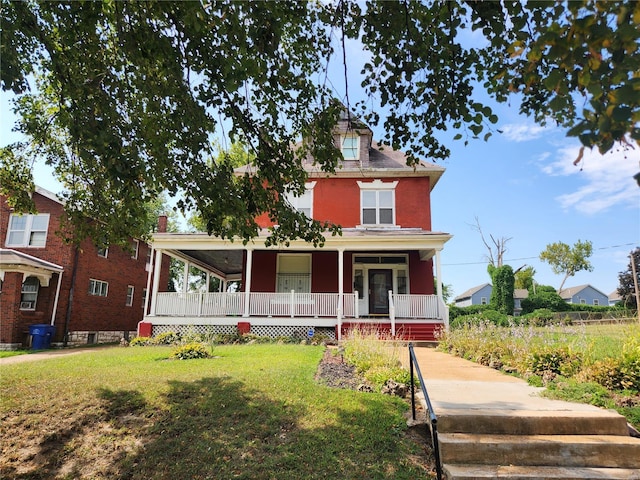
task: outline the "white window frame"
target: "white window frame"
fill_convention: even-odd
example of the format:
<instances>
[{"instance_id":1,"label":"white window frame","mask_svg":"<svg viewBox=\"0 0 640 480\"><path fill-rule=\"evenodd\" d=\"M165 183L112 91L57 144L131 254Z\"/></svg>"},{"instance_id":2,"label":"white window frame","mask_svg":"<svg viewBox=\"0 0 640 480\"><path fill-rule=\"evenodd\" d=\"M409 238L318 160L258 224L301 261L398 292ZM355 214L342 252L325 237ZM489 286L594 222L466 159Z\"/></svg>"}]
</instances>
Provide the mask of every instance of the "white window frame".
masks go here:
<instances>
[{"instance_id":1,"label":"white window frame","mask_svg":"<svg viewBox=\"0 0 640 480\"><path fill-rule=\"evenodd\" d=\"M293 208L298 211L305 214L309 219L313 218L313 204L314 196L313 194L314 188L317 182L314 181L305 183L305 192L299 196L293 194L293 192L286 192L285 195L286 199Z\"/></svg>"},{"instance_id":2,"label":"white window frame","mask_svg":"<svg viewBox=\"0 0 640 480\"><path fill-rule=\"evenodd\" d=\"M144 310L144 308L146 303L147 295L147 288L143 288L142 295L142 305L141 305Z\"/></svg>"},{"instance_id":3,"label":"white window frame","mask_svg":"<svg viewBox=\"0 0 640 480\"><path fill-rule=\"evenodd\" d=\"M108 247L104 247L102 248L98 248L97 251L98 256L102 258L108 258L108 252L109 248Z\"/></svg>"},{"instance_id":4,"label":"white window frame","mask_svg":"<svg viewBox=\"0 0 640 480\"><path fill-rule=\"evenodd\" d=\"M373 226L378 227L391 228L397 228L396 219L396 211L395 190L399 182L398 181L386 182L377 179L371 182L366 182L358 181L357 183L360 189L360 228ZM365 192L370 192L372 191L376 192L376 204L375 208L376 214L376 223L364 223L364 209L363 205ZM380 223L380 208L379 191L391 191L391 201L392 219L391 223Z\"/></svg>"},{"instance_id":5,"label":"white window frame","mask_svg":"<svg viewBox=\"0 0 640 480\"><path fill-rule=\"evenodd\" d=\"M135 239L133 239L133 247L134 251L132 256L130 257L133 259L138 259L139 249L139 240Z\"/></svg>"},{"instance_id":6,"label":"white window frame","mask_svg":"<svg viewBox=\"0 0 640 480\"><path fill-rule=\"evenodd\" d=\"M90 279L89 286L89 292L88 290L89 295L95 296L108 297L108 282L103 281L95 279Z\"/></svg>"},{"instance_id":7,"label":"white window frame","mask_svg":"<svg viewBox=\"0 0 640 480\"><path fill-rule=\"evenodd\" d=\"M594 298L593 300L593 304L594 306L598 306L600 305L599 300L600 299Z\"/></svg>"},{"instance_id":8,"label":"white window frame","mask_svg":"<svg viewBox=\"0 0 640 480\"><path fill-rule=\"evenodd\" d=\"M487 297L481 297L480 300L480 305L487 305L488 303Z\"/></svg>"},{"instance_id":9,"label":"white window frame","mask_svg":"<svg viewBox=\"0 0 640 480\"><path fill-rule=\"evenodd\" d=\"M312 258L311 254L304 253L302 254L278 254L277 260L276 279L276 292L281 293L287 293L294 289L298 293L311 293L312 269ZM285 257L306 257L308 260L308 272L304 272L294 273L288 272L282 275L289 274L293 276L297 275L302 276L308 276L306 283L302 288L290 288L296 286L284 281L284 277L281 277L281 260ZM295 284L295 277L291 279Z\"/></svg>"},{"instance_id":10,"label":"white window frame","mask_svg":"<svg viewBox=\"0 0 640 480\"><path fill-rule=\"evenodd\" d=\"M132 307L134 302L134 297L135 287L132 285L128 285L127 288L127 294L125 304L125 306Z\"/></svg>"},{"instance_id":11,"label":"white window frame","mask_svg":"<svg viewBox=\"0 0 640 480\"><path fill-rule=\"evenodd\" d=\"M46 246L50 216L47 212L47 214L24 215L14 214L10 214L5 245L8 247L42 248L46 247ZM34 233L41 233L44 232L44 240L42 244L32 245L32 237ZM42 218L46 219L46 224L44 230L40 229L34 229L33 226L35 218ZM20 229L12 228L13 221L18 218L24 218L25 222L24 229ZM22 237L20 241L14 240L12 243L11 239L12 233L16 234L22 231Z\"/></svg>"},{"instance_id":12,"label":"white window frame","mask_svg":"<svg viewBox=\"0 0 640 480\"><path fill-rule=\"evenodd\" d=\"M38 278L34 276L30 276L25 278L22 284L21 289L20 306L20 310L27 311L35 311L40 287L40 282ZM25 286L30 279L34 279L35 285L34 283L35 290L30 288L30 289L25 290ZM33 295L33 300L25 300L25 295L27 295L31 298ZM30 306L26 305L28 304L33 304Z\"/></svg>"},{"instance_id":13,"label":"white window frame","mask_svg":"<svg viewBox=\"0 0 640 480\"><path fill-rule=\"evenodd\" d=\"M360 136L356 133L347 133L340 136L340 150L342 154L344 160L359 160L360 156ZM353 146L346 146L347 139L348 141L355 140L355 155L349 155L345 154L345 150L353 151Z\"/></svg>"}]
</instances>

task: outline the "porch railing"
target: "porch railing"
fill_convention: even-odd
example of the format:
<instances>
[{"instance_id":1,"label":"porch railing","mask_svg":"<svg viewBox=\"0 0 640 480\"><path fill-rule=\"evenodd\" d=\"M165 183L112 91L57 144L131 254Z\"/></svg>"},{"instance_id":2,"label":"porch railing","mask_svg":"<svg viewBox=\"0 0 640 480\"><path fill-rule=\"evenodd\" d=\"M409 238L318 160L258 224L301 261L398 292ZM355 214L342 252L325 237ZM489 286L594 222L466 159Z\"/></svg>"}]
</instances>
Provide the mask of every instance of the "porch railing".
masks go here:
<instances>
[{"instance_id":1,"label":"porch railing","mask_svg":"<svg viewBox=\"0 0 640 480\"><path fill-rule=\"evenodd\" d=\"M271 293L253 292L249 294L249 316L280 317L334 317L338 316L339 300L339 293L301 293L293 291L286 293ZM162 292L157 294L155 315L160 316L220 317L233 316L243 316L245 309L245 292L180 293L174 292ZM357 303L357 294L345 293L343 297L343 303L340 314L344 317L358 318Z\"/></svg>"}]
</instances>

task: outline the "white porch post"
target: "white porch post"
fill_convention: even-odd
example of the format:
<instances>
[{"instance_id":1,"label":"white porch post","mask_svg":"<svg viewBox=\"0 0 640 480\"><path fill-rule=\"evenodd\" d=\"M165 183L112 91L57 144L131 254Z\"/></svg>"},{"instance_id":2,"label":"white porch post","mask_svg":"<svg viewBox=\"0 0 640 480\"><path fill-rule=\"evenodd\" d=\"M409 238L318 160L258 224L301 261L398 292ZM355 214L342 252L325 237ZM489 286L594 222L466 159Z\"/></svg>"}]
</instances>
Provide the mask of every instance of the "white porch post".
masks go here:
<instances>
[{"instance_id":1,"label":"white porch post","mask_svg":"<svg viewBox=\"0 0 640 480\"><path fill-rule=\"evenodd\" d=\"M247 254L245 274L245 283L244 308L244 312L243 317L249 317L249 308L251 284L252 272L252 249L247 249Z\"/></svg>"},{"instance_id":2,"label":"white porch post","mask_svg":"<svg viewBox=\"0 0 640 480\"><path fill-rule=\"evenodd\" d=\"M448 316L446 311L441 311L441 307L444 303L442 288L443 284L442 276L441 263L441 259L440 255L441 249L436 249L435 257L436 259L436 267L437 289L438 304L437 306L438 314L439 318L443 319L445 324L445 328L448 328Z\"/></svg>"},{"instance_id":3,"label":"white porch post","mask_svg":"<svg viewBox=\"0 0 640 480\"><path fill-rule=\"evenodd\" d=\"M155 270L154 265L154 251L152 247L150 258L150 262L148 266L148 272L146 286L146 295L144 301L143 317L148 314L149 304L149 300L151 293L151 279L152 275ZM155 294L154 297L155 299Z\"/></svg>"},{"instance_id":4,"label":"white porch post","mask_svg":"<svg viewBox=\"0 0 640 480\"><path fill-rule=\"evenodd\" d=\"M161 269L162 255L162 250L158 249L155 253L155 259L153 263L153 283L151 307L149 314L151 316L155 316L157 303L157 298L159 289Z\"/></svg>"},{"instance_id":5,"label":"white porch post","mask_svg":"<svg viewBox=\"0 0 640 480\"><path fill-rule=\"evenodd\" d=\"M52 315L50 324L53 326L55 324L55 320L56 314L59 298L61 286L61 279L63 274L62 270L61 272L58 272L58 280L54 302Z\"/></svg>"},{"instance_id":6,"label":"white porch post","mask_svg":"<svg viewBox=\"0 0 640 480\"><path fill-rule=\"evenodd\" d=\"M338 289L339 299L337 312L338 334L338 341L341 340L342 321L344 288L344 249L338 249Z\"/></svg>"},{"instance_id":7,"label":"white porch post","mask_svg":"<svg viewBox=\"0 0 640 480\"><path fill-rule=\"evenodd\" d=\"M184 264L183 277L183 282L182 291L183 293L187 293L188 289L188 285L189 273L190 266L189 262L185 262Z\"/></svg>"}]
</instances>

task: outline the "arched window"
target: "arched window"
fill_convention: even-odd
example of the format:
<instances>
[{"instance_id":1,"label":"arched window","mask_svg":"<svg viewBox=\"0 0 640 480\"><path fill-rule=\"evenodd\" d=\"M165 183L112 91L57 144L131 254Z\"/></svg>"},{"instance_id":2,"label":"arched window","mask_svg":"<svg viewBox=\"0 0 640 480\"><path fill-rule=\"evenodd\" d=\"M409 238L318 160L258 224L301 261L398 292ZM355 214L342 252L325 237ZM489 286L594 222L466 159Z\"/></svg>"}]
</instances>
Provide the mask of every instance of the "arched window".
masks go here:
<instances>
[{"instance_id":1,"label":"arched window","mask_svg":"<svg viewBox=\"0 0 640 480\"><path fill-rule=\"evenodd\" d=\"M20 310L35 310L36 304L40 283L37 277L30 276L24 281L22 285L21 295Z\"/></svg>"}]
</instances>

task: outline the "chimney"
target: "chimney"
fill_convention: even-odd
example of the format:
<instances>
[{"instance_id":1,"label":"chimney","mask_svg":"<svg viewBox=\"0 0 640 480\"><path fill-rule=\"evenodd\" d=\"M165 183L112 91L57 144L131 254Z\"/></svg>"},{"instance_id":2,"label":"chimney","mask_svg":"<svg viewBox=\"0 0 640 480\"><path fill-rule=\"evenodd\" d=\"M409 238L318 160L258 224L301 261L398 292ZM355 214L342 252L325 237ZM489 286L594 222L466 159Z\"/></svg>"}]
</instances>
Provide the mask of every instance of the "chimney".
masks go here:
<instances>
[{"instance_id":1,"label":"chimney","mask_svg":"<svg viewBox=\"0 0 640 480\"><path fill-rule=\"evenodd\" d=\"M167 232L167 229L168 219L167 215L162 215L158 216L158 221L157 230L159 233L163 233Z\"/></svg>"}]
</instances>

